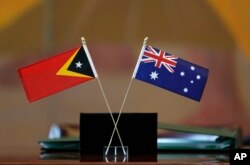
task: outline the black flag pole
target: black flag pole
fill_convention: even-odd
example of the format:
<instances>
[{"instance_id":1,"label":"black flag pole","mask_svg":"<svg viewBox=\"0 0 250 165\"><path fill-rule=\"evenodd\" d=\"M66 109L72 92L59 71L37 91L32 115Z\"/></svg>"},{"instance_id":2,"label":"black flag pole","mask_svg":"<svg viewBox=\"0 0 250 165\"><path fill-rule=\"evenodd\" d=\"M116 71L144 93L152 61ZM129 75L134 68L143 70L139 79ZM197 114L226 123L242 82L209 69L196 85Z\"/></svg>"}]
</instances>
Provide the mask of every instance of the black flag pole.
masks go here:
<instances>
[{"instance_id":1,"label":"black flag pole","mask_svg":"<svg viewBox=\"0 0 250 165\"><path fill-rule=\"evenodd\" d=\"M121 144L124 155L126 155L126 153L124 147L119 131L117 127L117 125L115 121L109 104L106 96L101 83L97 73L94 65L89 52L87 46L86 41L84 37L81 37L81 39L82 45L86 53L87 57L89 61L95 77L96 78L102 94L104 98L105 102L109 112L114 125L114 131L116 131L120 142ZM108 149L110 147L110 143L109 145ZM107 152L104 153L107 155Z\"/></svg>"},{"instance_id":2,"label":"black flag pole","mask_svg":"<svg viewBox=\"0 0 250 165\"><path fill-rule=\"evenodd\" d=\"M119 114L115 123L115 124L110 140L107 148L105 152L106 156L108 153L110 148L111 142L112 142L115 131L117 129L117 125L118 123L123 110L127 97L132 84L132 82L135 76L135 74L139 66L139 60L143 54L145 48L148 40L148 37L145 37L144 39L143 46L142 46L140 54L135 67L134 71L129 83L126 93L124 98L120 109Z\"/></svg>"}]
</instances>

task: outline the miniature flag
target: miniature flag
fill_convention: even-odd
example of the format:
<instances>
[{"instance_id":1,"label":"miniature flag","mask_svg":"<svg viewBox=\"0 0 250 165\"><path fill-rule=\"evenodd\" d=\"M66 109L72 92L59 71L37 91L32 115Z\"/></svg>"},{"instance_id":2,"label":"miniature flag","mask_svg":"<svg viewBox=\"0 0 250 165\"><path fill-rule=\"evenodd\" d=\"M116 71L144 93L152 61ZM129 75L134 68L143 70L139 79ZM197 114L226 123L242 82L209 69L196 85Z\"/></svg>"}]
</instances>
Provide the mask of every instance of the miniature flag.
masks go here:
<instances>
[{"instance_id":1,"label":"miniature flag","mask_svg":"<svg viewBox=\"0 0 250 165\"><path fill-rule=\"evenodd\" d=\"M48 59L35 63L25 67L18 69L19 75L22 81L28 100L32 102L42 98L58 92L76 85L82 83L86 82L93 79L97 77L95 69L90 56L87 49L82 46L81 47L75 48L57 55Z\"/></svg>"},{"instance_id":2,"label":"miniature flag","mask_svg":"<svg viewBox=\"0 0 250 165\"><path fill-rule=\"evenodd\" d=\"M151 84L165 89L181 95L195 100L200 101L203 91L205 87L208 76L208 69L202 67L195 64L193 64L175 56L167 53L161 50L159 50L150 46L146 46L142 51L134 71L132 78L134 78Z\"/></svg>"}]
</instances>

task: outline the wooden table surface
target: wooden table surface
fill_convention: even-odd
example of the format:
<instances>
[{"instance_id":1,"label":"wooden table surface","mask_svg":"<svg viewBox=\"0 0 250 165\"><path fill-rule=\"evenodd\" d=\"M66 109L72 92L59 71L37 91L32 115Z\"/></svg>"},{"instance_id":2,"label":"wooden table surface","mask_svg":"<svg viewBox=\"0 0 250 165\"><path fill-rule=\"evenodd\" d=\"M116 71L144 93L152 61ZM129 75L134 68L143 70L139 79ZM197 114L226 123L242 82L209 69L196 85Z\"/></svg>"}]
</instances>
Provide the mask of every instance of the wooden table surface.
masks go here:
<instances>
[{"instance_id":1,"label":"wooden table surface","mask_svg":"<svg viewBox=\"0 0 250 165\"><path fill-rule=\"evenodd\" d=\"M0 164L16 164L20 165L41 164L41 165L46 164L50 164L54 165L61 164L88 164L97 165L106 164L105 160L103 159L100 161L91 160L91 158L87 156L87 162L80 158L79 153L75 152L61 154L55 152L47 153L42 153L39 148L39 146L35 147L20 146L18 147L0 147ZM151 165L155 165L159 164L162 165L166 164L181 165L185 164L186 165L191 164L189 165L202 164L212 164L227 165L229 164L227 155L218 153L213 154L195 153L185 153L187 154L179 153L160 153L154 158L150 160L146 157L140 158L140 161L134 161L129 158L128 160L128 164L135 165L140 165L144 164ZM120 162L116 162L116 164L123 164L121 160ZM113 163L111 159L108 163Z\"/></svg>"}]
</instances>

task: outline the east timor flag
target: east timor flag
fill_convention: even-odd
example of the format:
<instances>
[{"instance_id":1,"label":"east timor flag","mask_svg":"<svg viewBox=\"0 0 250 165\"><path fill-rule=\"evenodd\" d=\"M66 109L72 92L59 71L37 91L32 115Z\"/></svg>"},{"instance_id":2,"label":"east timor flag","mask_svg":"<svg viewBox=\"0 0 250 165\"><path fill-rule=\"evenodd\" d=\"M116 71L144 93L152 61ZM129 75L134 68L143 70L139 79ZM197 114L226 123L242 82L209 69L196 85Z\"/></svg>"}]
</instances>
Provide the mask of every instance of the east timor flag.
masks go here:
<instances>
[{"instance_id":1,"label":"east timor flag","mask_svg":"<svg viewBox=\"0 0 250 165\"><path fill-rule=\"evenodd\" d=\"M86 82L93 79L97 77L97 74L90 56L88 50L82 46L81 47L75 48L64 52L52 57L30 65L18 69L19 74L23 84L28 100L32 102L42 98L58 92L76 85L82 83Z\"/></svg>"}]
</instances>

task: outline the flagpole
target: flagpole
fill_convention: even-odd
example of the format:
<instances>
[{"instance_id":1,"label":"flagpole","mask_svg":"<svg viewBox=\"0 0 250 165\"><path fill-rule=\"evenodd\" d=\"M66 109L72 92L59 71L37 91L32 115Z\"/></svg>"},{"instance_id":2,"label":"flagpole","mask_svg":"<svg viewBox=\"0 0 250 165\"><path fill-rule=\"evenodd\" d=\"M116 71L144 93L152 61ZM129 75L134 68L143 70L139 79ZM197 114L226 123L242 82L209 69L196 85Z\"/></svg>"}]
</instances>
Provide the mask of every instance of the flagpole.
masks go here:
<instances>
[{"instance_id":1,"label":"flagpole","mask_svg":"<svg viewBox=\"0 0 250 165\"><path fill-rule=\"evenodd\" d=\"M101 92L103 96L108 109L114 125L114 129L116 130L119 140L121 144L124 155L126 155L126 154L122 140L118 129L116 124L110 107L106 96L102 86L99 78L95 68L89 52L87 47L85 38L83 37L81 37L82 45L86 53L87 57L89 61L95 77L97 79L99 87L100 87ZM107 155L107 152L104 153Z\"/></svg>"},{"instance_id":2,"label":"flagpole","mask_svg":"<svg viewBox=\"0 0 250 165\"><path fill-rule=\"evenodd\" d=\"M136 64L132 77L133 78L135 78L135 76L137 72L140 62L139 60L140 60L142 56L146 46L148 39L148 37L145 37L144 40L143 45L141 49L141 51Z\"/></svg>"},{"instance_id":3,"label":"flagpole","mask_svg":"<svg viewBox=\"0 0 250 165\"><path fill-rule=\"evenodd\" d=\"M135 77L135 75L138 69L140 61L139 61L141 58L145 49L148 39L148 37L145 37L142 48L141 47L141 51L135 67L134 71L128 86L125 96L120 109L118 117L115 124L115 127L113 130L109 143L108 147L107 148L105 153L107 154L109 150L111 143L112 142L115 131L115 128L116 128L120 118L121 114L123 110L123 108L125 104L128 94L132 84L132 81Z\"/></svg>"}]
</instances>

